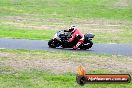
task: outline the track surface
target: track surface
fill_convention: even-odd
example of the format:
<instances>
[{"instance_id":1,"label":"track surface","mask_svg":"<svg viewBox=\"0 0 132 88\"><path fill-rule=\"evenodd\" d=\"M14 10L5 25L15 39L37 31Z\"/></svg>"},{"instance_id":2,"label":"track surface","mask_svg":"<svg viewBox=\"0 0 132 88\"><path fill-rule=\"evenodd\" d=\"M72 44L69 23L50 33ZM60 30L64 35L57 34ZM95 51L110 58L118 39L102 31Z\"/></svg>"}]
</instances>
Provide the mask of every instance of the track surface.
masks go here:
<instances>
[{"instance_id":1,"label":"track surface","mask_svg":"<svg viewBox=\"0 0 132 88\"><path fill-rule=\"evenodd\" d=\"M0 48L15 49L22 49L37 50L48 50L53 51L58 50L69 51L84 52L91 52L99 54L106 54L121 55L132 56L132 44L94 44L92 48L88 50L80 50L64 49L59 48L57 49L52 49L48 47L47 42L47 41L38 40L34 40L18 39L10 39L0 38Z\"/></svg>"}]
</instances>

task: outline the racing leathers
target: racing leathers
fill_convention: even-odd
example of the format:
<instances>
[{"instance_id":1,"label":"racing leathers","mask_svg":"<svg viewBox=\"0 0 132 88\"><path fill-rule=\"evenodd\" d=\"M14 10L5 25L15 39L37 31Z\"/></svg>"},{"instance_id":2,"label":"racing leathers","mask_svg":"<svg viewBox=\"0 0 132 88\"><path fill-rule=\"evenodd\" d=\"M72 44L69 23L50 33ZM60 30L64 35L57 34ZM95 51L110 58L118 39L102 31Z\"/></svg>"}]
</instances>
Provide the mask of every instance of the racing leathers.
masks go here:
<instances>
[{"instance_id":1,"label":"racing leathers","mask_svg":"<svg viewBox=\"0 0 132 88\"><path fill-rule=\"evenodd\" d=\"M76 45L72 47L74 48L72 49L76 49L83 43L84 39L84 36L80 31L78 28L75 28L72 32L71 30L72 38L69 39L69 42L72 42L76 37L78 40L78 41Z\"/></svg>"}]
</instances>

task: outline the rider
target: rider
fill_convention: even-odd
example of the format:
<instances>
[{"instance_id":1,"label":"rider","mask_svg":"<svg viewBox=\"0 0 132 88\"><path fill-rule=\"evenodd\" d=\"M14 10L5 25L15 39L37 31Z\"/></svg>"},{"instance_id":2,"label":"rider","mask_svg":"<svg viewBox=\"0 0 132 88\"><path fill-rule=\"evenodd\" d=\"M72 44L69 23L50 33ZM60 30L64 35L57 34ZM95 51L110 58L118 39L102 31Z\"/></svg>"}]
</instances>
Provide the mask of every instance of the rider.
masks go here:
<instances>
[{"instance_id":1,"label":"rider","mask_svg":"<svg viewBox=\"0 0 132 88\"><path fill-rule=\"evenodd\" d=\"M77 27L76 29L76 26L72 25L69 29L68 31L71 32L72 36L73 37L69 39L69 42L72 42L74 39L75 38L77 37L78 39L78 41L76 45L72 47L74 48L72 49L76 49L83 43L84 39L84 36L80 31ZM65 31L66 31L66 30L65 29Z\"/></svg>"}]
</instances>

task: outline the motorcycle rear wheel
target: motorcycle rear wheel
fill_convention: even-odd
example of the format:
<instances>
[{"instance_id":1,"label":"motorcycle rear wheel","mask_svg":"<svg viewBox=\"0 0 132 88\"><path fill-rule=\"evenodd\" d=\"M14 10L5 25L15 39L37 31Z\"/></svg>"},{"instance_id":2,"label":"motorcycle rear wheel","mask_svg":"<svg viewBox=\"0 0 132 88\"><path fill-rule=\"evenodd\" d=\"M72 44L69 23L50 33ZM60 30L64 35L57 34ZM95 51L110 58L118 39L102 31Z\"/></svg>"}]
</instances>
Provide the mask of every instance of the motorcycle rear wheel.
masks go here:
<instances>
[{"instance_id":1,"label":"motorcycle rear wheel","mask_svg":"<svg viewBox=\"0 0 132 88\"><path fill-rule=\"evenodd\" d=\"M87 42L90 44L88 45L84 45L81 47L79 48L83 50L84 50L88 49L92 47L93 43L92 41Z\"/></svg>"}]
</instances>

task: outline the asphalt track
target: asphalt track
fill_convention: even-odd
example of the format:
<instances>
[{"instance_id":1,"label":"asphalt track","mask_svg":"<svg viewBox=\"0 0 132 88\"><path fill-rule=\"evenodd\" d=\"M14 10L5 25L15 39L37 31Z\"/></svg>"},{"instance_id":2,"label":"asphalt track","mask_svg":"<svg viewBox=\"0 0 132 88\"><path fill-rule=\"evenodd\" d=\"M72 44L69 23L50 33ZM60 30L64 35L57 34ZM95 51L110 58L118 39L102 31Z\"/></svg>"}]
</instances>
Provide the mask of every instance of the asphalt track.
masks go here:
<instances>
[{"instance_id":1,"label":"asphalt track","mask_svg":"<svg viewBox=\"0 0 132 88\"><path fill-rule=\"evenodd\" d=\"M19 39L12 39L0 38L0 48L13 49L20 49L35 50L44 50L53 51L60 50L65 51L80 52L92 52L98 54L106 54L119 55L132 56L132 44L94 44L92 48L88 50L80 50L64 49L60 48L54 49L48 47L47 42L48 41L39 40L35 40Z\"/></svg>"}]
</instances>

